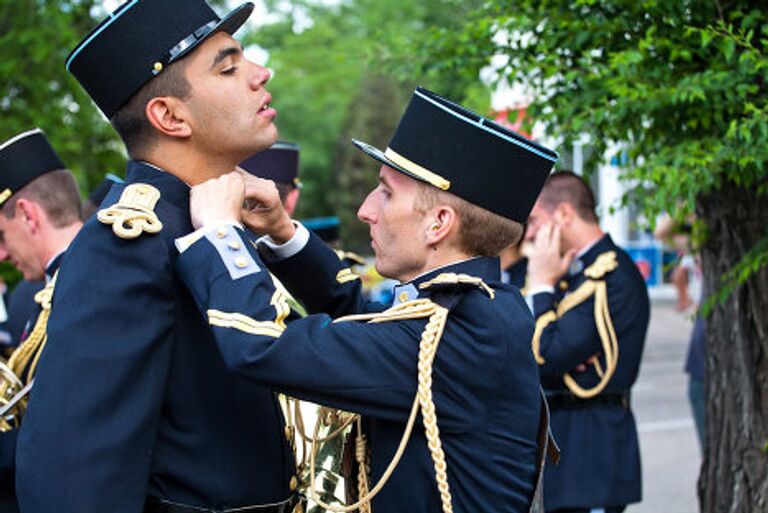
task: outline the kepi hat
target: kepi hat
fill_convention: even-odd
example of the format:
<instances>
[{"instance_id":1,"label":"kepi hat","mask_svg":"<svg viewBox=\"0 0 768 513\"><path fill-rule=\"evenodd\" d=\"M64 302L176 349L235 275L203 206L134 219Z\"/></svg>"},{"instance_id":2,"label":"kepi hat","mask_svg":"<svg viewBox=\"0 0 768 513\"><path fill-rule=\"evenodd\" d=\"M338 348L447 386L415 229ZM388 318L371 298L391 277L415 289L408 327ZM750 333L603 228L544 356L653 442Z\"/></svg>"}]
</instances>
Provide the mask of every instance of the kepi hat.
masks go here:
<instances>
[{"instance_id":1,"label":"kepi hat","mask_svg":"<svg viewBox=\"0 0 768 513\"><path fill-rule=\"evenodd\" d=\"M30 182L42 175L52 171L62 169L66 167L52 147L43 132L38 128L18 134L0 145L0 207L4 204L10 197Z\"/></svg>"},{"instance_id":2,"label":"kepi hat","mask_svg":"<svg viewBox=\"0 0 768 513\"><path fill-rule=\"evenodd\" d=\"M299 146L294 143L279 141L268 148L248 158L239 164L244 170L253 175L279 183L300 187L301 185L298 175L299 153Z\"/></svg>"},{"instance_id":3,"label":"kepi hat","mask_svg":"<svg viewBox=\"0 0 768 513\"><path fill-rule=\"evenodd\" d=\"M110 118L148 81L162 72L169 65L187 55L202 42L214 34L222 31L232 34L246 21L255 6L251 2L244 3L223 18L219 17L204 0L129 0L114 11L72 50L66 61L66 67L76 78L106 116Z\"/></svg>"},{"instance_id":4,"label":"kepi hat","mask_svg":"<svg viewBox=\"0 0 768 513\"><path fill-rule=\"evenodd\" d=\"M517 222L525 223L546 179L558 158L558 154L490 120L423 88L417 88L386 150L382 151L366 143L353 139L353 143L366 154L394 169L460 197L475 205Z\"/></svg>"}]
</instances>

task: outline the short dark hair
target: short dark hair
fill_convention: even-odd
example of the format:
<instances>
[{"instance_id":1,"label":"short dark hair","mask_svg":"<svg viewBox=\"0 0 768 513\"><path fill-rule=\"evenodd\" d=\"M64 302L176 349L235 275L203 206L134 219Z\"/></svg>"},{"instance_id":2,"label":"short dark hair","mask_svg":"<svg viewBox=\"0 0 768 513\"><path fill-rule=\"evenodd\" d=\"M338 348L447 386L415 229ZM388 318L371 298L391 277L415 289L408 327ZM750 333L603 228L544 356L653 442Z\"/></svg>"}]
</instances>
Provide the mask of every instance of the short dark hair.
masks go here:
<instances>
[{"instance_id":1,"label":"short dark hair","mask_svg":"<svg viewBox=\"0 0 768 513\"><path fill-rule=\"evenodd\" d=\"M184 99L188 97L191 91L191 85L185 75L186 60L182 59L166 67L161 73L144 84L110 119L111 124L120 136L126 147L129 155L133 158L140 157L140 149L145 149L153 144L155 136L154 129L146 116L145 109L150 100L157 97L168 96Z\"/></svg>"},{"instance_id":2,"label":"short dark hair","mask_svg":"<svg viewBox=\"0 0 768 513\"><path fill-rule=\"evenodd\" d=\"M17 201L22 198L34 201L40 205L46 214L51 224L56 228L63 228L80 221L81 211L81 200L77 183L72 173L65 169L59 169L42 175L27 184L13 195L2 207L2 211L6 218L14 218L16 211Z\"/></svg>"},{"instance_id":3,"label":"short dark hair","mask_svg":"<svg viewBox=\"0 0 768 513\"><path fill-rule=\"evenodd\" d=\"M509 219L473 204L453 194L440 190L429 184L418 182L418 195L414 206L417 211L424 212L440 203L450 206L456 211L460 221L458 236L461 249L472 256L486 256L493 257L498 256L502 249L511 244L518 242L523 235L524 227L521 223Z\"/></svg>"},{"instance_id":4,"label":"short dark hair","mask_svg":"<svg viewBox=\"0 0 768 513\"><path fill-rule=\"evenodd\" d=\"M291 184L283 183L279 182L275 182L275 185L278 191L281 203L284 203L287 197L290 192L297 188L295 185Z\"/></svg>"},{"instance_id":5,"label":"short dark hair","mask_svg":"<svg viewBox=\"0 0 768 513\"><path fill-rule=\"evenodd\" d=\"M596 204L594 194L585 180L571 171L565 170L556 172L549 176L539 196L539 200L544 208L551 213L559 204L567 202L573 207L582 220L595 224L599 222L596 213Z\"/></svg>"}]
</instances>

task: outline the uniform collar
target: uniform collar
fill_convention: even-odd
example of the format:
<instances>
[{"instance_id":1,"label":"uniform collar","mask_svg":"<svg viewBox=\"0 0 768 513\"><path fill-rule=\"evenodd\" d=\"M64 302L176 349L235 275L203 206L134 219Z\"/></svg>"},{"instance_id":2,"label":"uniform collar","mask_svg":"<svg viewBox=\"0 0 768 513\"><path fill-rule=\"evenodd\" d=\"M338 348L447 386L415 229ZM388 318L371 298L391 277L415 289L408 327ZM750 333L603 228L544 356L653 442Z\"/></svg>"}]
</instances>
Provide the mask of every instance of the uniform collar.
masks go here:
<instances>
[{"instance_id":1,"label":"uniform collar","mask_svg":"<svg viewBox=\"0 0 768 513\"><path fill-rule=\"evenodd\" d=\"M64 250L55 256L51 259L46 267L44 272L45 282L48 283L52 279L59 267L64 254Z\"/></svg>"},{"instance_id":2,"label":"uniform collar","mask_svg":"<svg viewBox=\"0 0 768 513\"><path fill-rule=\"evenodd\" d=\"M471 276L480 278L487 283L500 281L500 264L498 258L488 257L474 257L467 260L452 263L429 271L417 277L410 281L397 285L394 289L393 306L408 301L416 299L424 295L424 291L419 289L420 284L430 280L443 273L448 273L465 274Z\"/></svg>"},{"instance_id":3,"label":"uniform collar","mask_svg":"<svg viewBox=\"0 0 768 513\"><path fill-rule=\"evenodd\" d=\"M149 163L142 161L130 160L127 165L126 183L146 183L155 187L160 190L163 199L185 210L189 209L189 195L190 187L171 173L161 168Z\"/></svg>"},{"instance_id":4,"label":"uniform collar","mask_svg":"<svg viewBox=\"0 0 768 513\"><path fill-rule=\"evenodd\" d=\"M570 276L579 275L596 260L599 255L611 249L615 246L609 234L606 233L589 247L585 248L583 252L572 262L568 274Z\"/></svg>"}]
</instances>

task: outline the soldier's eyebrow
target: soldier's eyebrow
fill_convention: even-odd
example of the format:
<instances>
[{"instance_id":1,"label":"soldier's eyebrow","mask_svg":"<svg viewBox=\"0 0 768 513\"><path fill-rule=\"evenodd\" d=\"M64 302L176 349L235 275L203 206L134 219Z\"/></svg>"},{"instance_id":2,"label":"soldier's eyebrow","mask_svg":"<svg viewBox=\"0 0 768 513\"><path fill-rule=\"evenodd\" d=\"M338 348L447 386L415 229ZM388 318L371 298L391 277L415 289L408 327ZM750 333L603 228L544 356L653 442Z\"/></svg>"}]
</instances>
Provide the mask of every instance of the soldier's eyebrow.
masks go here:
<instances>
[{"instance_id":1,"label":"soldier's eyebrow","mask_svg":"<svg viewBox=\"0 0 768 513\"><path fill-rule=\"evenodd\" d=\"M213 68L222 61L228 57L234 55L242 53L242 47L238 46L236 47L230 47L219 50L215 57L211 66Z\"/></svg>"}]
</instances>

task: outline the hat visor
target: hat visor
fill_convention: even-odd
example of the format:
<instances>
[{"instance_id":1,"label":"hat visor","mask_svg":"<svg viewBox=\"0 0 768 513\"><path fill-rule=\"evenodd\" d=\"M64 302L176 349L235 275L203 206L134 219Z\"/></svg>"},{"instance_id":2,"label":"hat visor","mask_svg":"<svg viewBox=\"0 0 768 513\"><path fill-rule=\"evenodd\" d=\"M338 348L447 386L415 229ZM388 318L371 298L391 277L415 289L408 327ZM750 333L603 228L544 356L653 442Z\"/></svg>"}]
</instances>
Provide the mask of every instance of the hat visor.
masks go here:
<instances>
[{"instance_id":1,"label":"hat visor","mask_svg":"<svg viewBox=\"0 0 768 513\"><path fill-rule=\"evenodd\" d=\"M232 35L244 24L251 14L254 9L254 4L250 2L246 2L235 9L223 18L204 36L193 43L177 56L174 61L178 60L189 54L194 49L213 35L222 31Z\"/></svg>"},{"instance_id":2,"label":"hat visor","mask_svg":"<svg viewBox=\"0 0 768 513\"><path fill-rule=\"evenodd\" d=\"M380 150L366 143L356 139L352 139L353 144L359 149L374 159L398 171L424 183L430 183L430 182L412 172L397 164L390 159Z\"/></svg>"}]
</instances>

